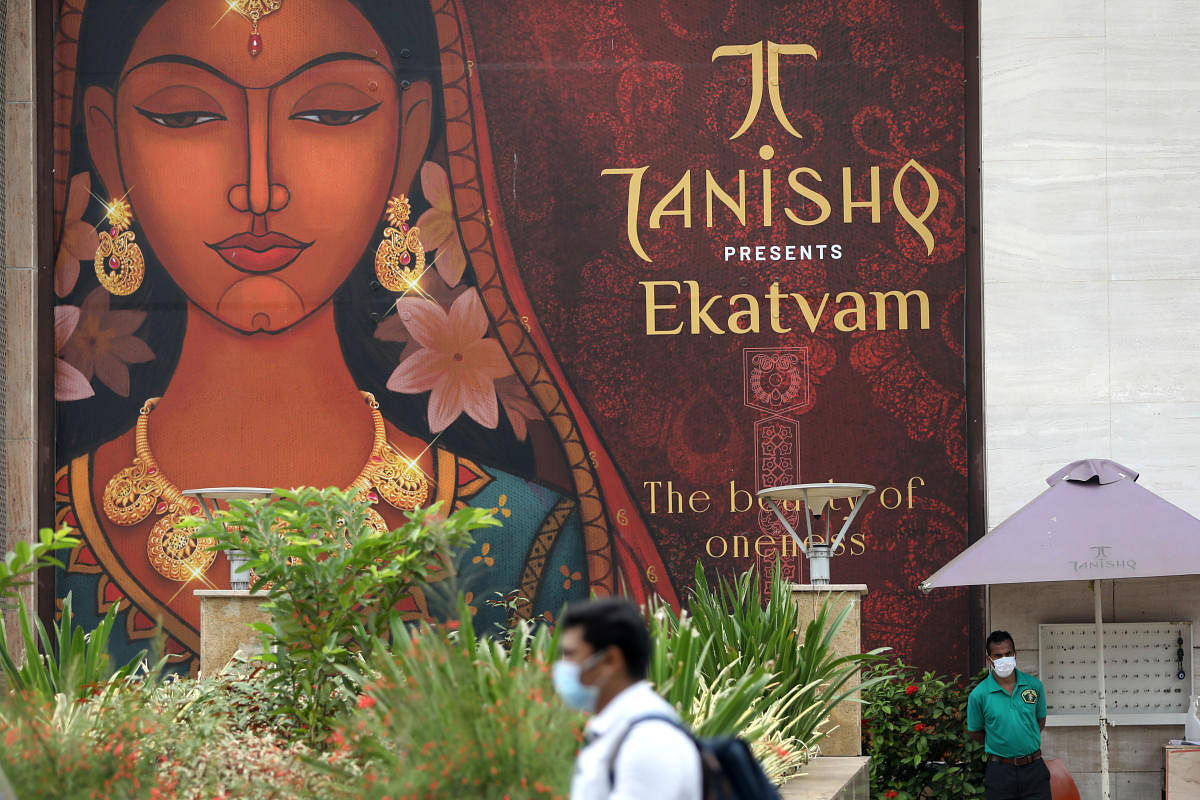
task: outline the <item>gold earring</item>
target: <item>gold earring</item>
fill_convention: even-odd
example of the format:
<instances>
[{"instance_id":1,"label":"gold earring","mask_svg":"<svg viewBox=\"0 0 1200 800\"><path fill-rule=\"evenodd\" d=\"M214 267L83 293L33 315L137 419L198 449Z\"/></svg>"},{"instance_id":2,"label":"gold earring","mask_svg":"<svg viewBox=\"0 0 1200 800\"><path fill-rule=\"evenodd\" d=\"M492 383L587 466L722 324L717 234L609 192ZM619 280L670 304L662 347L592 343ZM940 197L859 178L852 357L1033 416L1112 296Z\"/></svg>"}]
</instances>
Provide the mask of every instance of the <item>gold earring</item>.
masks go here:
<instances>
[{"instance_id":1,"label":"gold earring","mask_svg":"<svg viewBox=\"0 0 1200 800\"><path fill-rule=\"evenodd\" d=\"M132 212L129 203L123 199L115 199L106 206L106 218L111 227L109 231L100 231L99 243L94 262L96 275L101 285L113 295L123 296L131 294L140 287L145 273L144 258L139 246L135 242L135 234L128 229L132 221Z\"/></svg>"},{"instance_id":2,"label":"gold earring","mask_svg":"<svg viewBox=\"0 0 1200 800\"><path fill-rule=\"evenodd\" d=\"M411 213L411 204L405 195L399 195L389 199L384 215L390 225L385 230L375 256L375 269L378 280L383 287L393 292L406 291L415 287L425 268L425 250L420 240L418 228L406 225Z\"/></svg>"}]
</instances>

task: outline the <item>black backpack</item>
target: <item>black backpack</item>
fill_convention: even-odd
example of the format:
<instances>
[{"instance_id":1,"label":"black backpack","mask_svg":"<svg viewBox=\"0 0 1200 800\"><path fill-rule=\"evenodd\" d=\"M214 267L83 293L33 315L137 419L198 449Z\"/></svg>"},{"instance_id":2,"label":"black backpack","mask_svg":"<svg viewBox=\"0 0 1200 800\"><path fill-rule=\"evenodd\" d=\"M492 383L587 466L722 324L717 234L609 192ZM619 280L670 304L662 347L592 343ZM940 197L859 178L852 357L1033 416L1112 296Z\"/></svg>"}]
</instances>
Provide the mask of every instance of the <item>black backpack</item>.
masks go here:
<instances>
[{"instance_id":1,"label":"black backpack","mask_svg":"<svg viewBox=\"0 0 1200 800\"><path fill-rule=\"evenodd\" d=\"M615 743L609 762L608 776L610 786L614 783L616 759L629 732L642 721L659 720L669 723L685 733L696 744L700 757L704 800L779 800L779 795L748 746L742 739L731 736L704 739L696 737L689 728L677 720L663 714L649 714L633 719Z\"/></svg>"}]
</instances>

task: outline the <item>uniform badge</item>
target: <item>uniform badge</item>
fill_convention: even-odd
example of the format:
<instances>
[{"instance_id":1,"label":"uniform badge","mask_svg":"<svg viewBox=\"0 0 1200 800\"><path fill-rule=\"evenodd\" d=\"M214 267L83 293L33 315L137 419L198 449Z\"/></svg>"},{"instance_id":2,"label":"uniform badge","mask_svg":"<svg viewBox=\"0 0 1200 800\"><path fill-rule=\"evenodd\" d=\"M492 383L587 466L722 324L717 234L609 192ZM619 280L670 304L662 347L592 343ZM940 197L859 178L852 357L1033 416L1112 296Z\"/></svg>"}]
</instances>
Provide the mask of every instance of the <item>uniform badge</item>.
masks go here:
<instances>
[{"instance_id":1,"label":"uniform badge","mask_svg":"<svg viewBox=\"0 0 1200 800\"><path fill-rule=\"evenodd\" d=\"M1022 692L1021 696L1025 703L1030 704L1036 704L1038 697L1037 691L1032 689L1027 689Z\"/></svg>"}]
</instances>

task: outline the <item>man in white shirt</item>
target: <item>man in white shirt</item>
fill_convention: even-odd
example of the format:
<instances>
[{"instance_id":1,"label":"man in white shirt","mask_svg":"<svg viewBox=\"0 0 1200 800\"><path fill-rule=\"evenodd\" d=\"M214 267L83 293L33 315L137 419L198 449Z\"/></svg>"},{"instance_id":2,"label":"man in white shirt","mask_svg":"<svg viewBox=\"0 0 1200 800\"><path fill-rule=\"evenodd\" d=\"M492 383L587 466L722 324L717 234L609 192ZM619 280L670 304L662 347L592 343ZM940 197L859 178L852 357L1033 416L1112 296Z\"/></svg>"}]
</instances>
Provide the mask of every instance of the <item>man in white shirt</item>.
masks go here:
<instances>
[{"instance_id":1,"label":"man in white shirt","mask_svg":"<svg viewBox=\"0 0 1200 800\"><path fill-rule=\"evenodd\" d=\"M677 712L651 688L645 677L652 643L640 611L625 599L603 598L570 606L560 621L560 660L553 666L556 690L569 705L594 714L585 727L585 743L577 757L571 787L571 800L702 800L702 780L699 753L689 734L663 719L637 720L652 714L679 720Z\"/></svg>"}]
</instances>

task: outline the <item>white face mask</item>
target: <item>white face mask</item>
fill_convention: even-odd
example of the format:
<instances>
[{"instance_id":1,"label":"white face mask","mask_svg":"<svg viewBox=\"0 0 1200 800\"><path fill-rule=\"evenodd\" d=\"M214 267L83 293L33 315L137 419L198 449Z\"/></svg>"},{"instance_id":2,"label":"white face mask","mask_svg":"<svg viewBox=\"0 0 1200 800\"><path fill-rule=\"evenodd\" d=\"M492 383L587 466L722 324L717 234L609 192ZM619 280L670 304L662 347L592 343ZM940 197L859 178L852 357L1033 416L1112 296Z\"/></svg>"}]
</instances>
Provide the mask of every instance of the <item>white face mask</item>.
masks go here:
<instances>
[{"instance_id":1,"label":"white face mask","mask_svg":"<svg viewBox=\"0 0 1200 800\"><path fill-rule=\"evenodd\" d=\"M1016 660L1015 656L996 658L992 660L992 669L997 676L1003 678L1010 676L1016 670Z\"/></svg>"}]
</instances>

